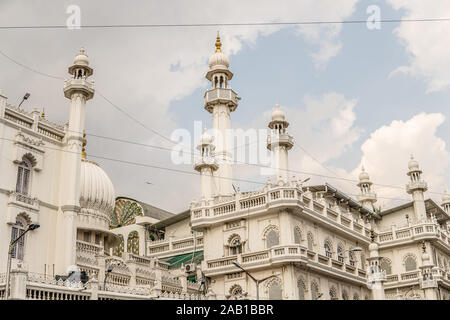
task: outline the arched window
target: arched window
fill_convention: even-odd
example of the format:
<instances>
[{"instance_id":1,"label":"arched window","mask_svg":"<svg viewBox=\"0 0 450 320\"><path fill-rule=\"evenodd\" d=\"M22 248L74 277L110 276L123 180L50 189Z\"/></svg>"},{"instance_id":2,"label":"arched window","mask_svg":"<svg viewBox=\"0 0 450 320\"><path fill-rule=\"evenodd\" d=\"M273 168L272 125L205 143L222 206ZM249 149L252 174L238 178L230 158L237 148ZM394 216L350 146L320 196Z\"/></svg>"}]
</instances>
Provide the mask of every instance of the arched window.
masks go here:
<instances>
[{"instance_id":1,"label":"arched window","mask_svg":"<svg viewBox=\"0 0 450 320\"><path fill-rule=\"evenodd\" d=\"M329 290L329 295L331 300L338 300L338 297L336 288L333 285Z\"/></svg>"},{"instance_id":2,"label":"arched window","mask_svg":"<svg viewBox=\"0 0 450 320\"><path fill-rule=\"evenodd\" d=\"M268 248L270 248L279 244L279 235L276 229L272 227L267 230L265 234L266 246Z\"/></svg>"},{"instance_id":3,"label":"arched window","mask_svg":"<svg viewBox=\"0 0 450 320\"><path fill-rule=\"evenodd\" d=\"M122 255L124 251L124 240L123 235L119 234L120 242L118 246L116 246L113 250L113 255L120 257L122 257Z\"/></svg>"},{"instance_id":4,"label":"arched window","mask_svg":"<svg viewBox=\"0 0 450 320\"><path fill-rule=\"evenodd\" d=\"M356 292L353 296L353 300L359 300L359 296Z\"/></svg>"},{"instance_id":5,"label":"arched window","mask_svg":"<svg viewBox=\"0 0 450 320\"><path fill-rule=\"evenodd\" d=\"M328 258L332 258L332 248L331 243L327 240L324 242L324 246L325 254Z\"/></svg>"},{"instance_id":6,"label":"arched window","mask_svg":"<svg viewBox=\"0 0 450 320\"><path fill-rule=\"evenodd\" d=\"M319 287L317 283L318 282L312 281L311 284L311 299L313 300L317 300L319 297Z\"/></svg>"},{"instance_id":7,"label":"arched window","mask_svg":"<svg viewBox=\"0 0 450 320\"><path fill-rule=\"evenodd\" d=\"M313 251L314 239L313 234L310 232L308 232L307 237L307 242L308 250Z\"/></svg>"},{"instance_id":8,"label":"arched window","mask_svg":"<svg viewBox=\"0 0 450 320\"><path fill-rule=\"evenodd\" d=\"M127 251L128 253L132 253L138 255L139 255L139 236L137 231L133 231L129 233L127 241Z\"/></svg>"},{"instance_id":9,"label":"arched window","mask_svg":"<svg viewBox=\"0 0 450 320\"><path fill-rule=\"evenodd\" d=\"M349 262L351 266L355 266L355 256L353 251L349 251Z\"/></svg>"},{"instance_id":10,"label":"arched window","mask_svg":"<svg viewBox=\"0 0 450 320\"><path fill-rule=\"evenodd\" d=\"M405 259L404 258L405 271L407 272L416 270L417 268L416 260L412 254L411 255L407 255Z\"/></svg>"},{"instance_id":11,"label":"arched window","mask_svg":"<svg viewBox=\"0 0 450 320\"><path fill-rule=\"evenodd\" d=\"M272 281L268 284L269 294L269 300L282 300L282 288L279 279L274 279L276 280Z\"/></svg>"},{"instance_id":12,"label":"arched window","mask_svg":"<svg viewBox=\"0 0 450 320\"><path fill-rule=\"evenodd\" d=\"M301 244L301 231L299 227L295 227L297 228L294 228L294 243L299 244Z\"/></svg>"},{"instance_id":13,"label":"arched window","mask_svg":"<svg viewBox=\"0 0 450 320\"><path fill-rule=\"evenodd\" d=\"M343 290L342 293L342 299L345 300L349 300L349 298L348 294L346 290Z\"/></svg>"},{"instance_id":14,"label":"arched window","mask_svg":"<svg viewBox=\"0 0 450 320\"><path fill-rule=\"evenodd\" d=\"M240 236L235 234L236 235L234 235L230 237L228 245L229 245L229 254L232 255L241 254L242 252L242 245L241 241Z\"/></svg>"},{"instance_id":15,"label":"arched window","mask_svg":"<svg viewBox=\"0 0 450 320\"><path fill-rule=\"evenodd\" d=\"M297 283L299 296L299 300L305 300L305 295L306 287L305 282L301 279L299 279Z\"/></svg>"},{"instance_id":16,"label":"arched window","mask_svg":"<svg viewBox=\"0 0 450 320\"><path fill-rule=\"evenodd\" d=\"M391 263L390 259L386 258L382 258L381 262L380 263L380 268L388 275L392 273L392 270Z\"/></svg>"},{"instance_id":17,"label":"arched window","mask_svg":"<svg viewBox=\"0 0 450 320\"><path fill-rule=\"evenodd\" d=\"M12 226L11 233L11 241L15 240L24 233L28 225L26 221L23 217L19 216L18 216L16 220L16 224ZM24 255L25 237L22 237L14 246L12 250L12 258L18 259L19 260L23 260Z\"/></svg>"},{"instance_id":18,"label":"arched window","mask_svg":"<svg viewBox=\"0 0 450 320\"><path fill-rule=\"evenodd\" d=\"M338 261L342 263L344 263L344 251L341 245L338 245L337 250Z\"/></svg>"},{"instance_id":19,"label":"arched window","mask_svg":"<svg viewBox=\"0 0 450 320\"><path fill-rule=\"evenodd\" d=\"M24 195L28 195L29 193L30 178L32 165L30 161L25 157L24 157L22 161L18 166L18 170L16 186L16 192Z\"/></svg>"}]
</instances>

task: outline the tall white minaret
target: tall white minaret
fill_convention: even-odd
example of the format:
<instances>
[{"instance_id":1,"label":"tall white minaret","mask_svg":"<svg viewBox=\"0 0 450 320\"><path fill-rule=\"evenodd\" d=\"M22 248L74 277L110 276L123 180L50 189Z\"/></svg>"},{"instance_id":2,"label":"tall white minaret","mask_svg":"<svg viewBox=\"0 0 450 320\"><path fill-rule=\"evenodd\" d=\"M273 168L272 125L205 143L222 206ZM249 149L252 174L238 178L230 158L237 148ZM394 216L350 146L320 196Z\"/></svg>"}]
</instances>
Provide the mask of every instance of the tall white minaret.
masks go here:
<instances>
[{"instance_id":1,"label":"tall white minaret","mask_svg":"<svg viewBox=\"0 0 450 320\"><path fill-rule=\"evenodd\" d=\"M283 182L287 183L289 179L288 168L289 170L288 161L288 151L294 146L293 137L287 133L287 128L289 124L285 119L285 113L280 109L278 103L272 113L272 120L268 126L271 130L267 138L267 148L273 152L273 159L276 172L276 183Z\"/></svg>"},{"instance_id":2,"label":"tall white minaret","mask_svg":"<svg viewBox=\"0 0 450 320\"><path fill-rule=\"evenodd\" d=\"M70 112L68 128L64 141L64 152L62 168L62 175L60 199L62 214L59 215L55 260L56 262L56 271L60 274L66 273L69 266L75 265L76 261L76 239L77 215L80 210L80 180L83 134L85 127L85 117L86 101L93 98L94 94L94 88L93 83L86 79L93 74L93 69L89 67L89 63L88 58L83 48L75 58L73 65L67 69L72 78L64 82L64 94L66 98L70 99Z\"/></svg>"},{"instance_id":3,"label":"tall white minaret","mask_svg":"<svg viewBox=\"0 0 450 320\"><path fill-rule=\"evenodd\" d=\"M375 240L375 236L373 230L371 233L371 242L369 246L369 256L368 261L369 265L367 269L367 282L372 292L372 296L373 300L385 300L384 282L386 282L386 274L380 267L382 257L379 254L379 247Z\"/></svg>"},{"instance_id":4,"label":"tall white minaret","mask_svg":"<svg viewBox=\"0 0 450 320\"><path fill-rule=\"evenodd\" d=\"M373 203L377 202L377 197L375 193L373 193L371 187L373 183L370 180L369 174L365 171L364 167L362 167L362 170L359 176L359 182L357 185L360 189L361 193L357 196L357 198L361 205L362 205L372 210L373 208Z\"/></svg>"},{"instance_id":5,"label":"tall white minaret","mask_svg":"<svg viewBox=\"0 0 450 320\"><path fill-rule=\"evenodd\" d=\"M410 182L406 186L406 190L408 194L411 194L414 202L414 209L415 217L416 221L426 220L426 211L424 197L424 193L427 189L427 183L422 180L421 176L422 172L419 168L419 164L411 154L411 159L408 164L409 170L407 174L410 178Z\"/></svg>"},{"instance_id":6,"label":"tall white minaret","mask_svg":"<svg viewBox=\"0 0 450 320\"><path fill-rule=\"evenodd\" d=\"M214 138L208 135L205 128L203 133L199 144L197 148L200 152L200 159L197 160L194 166L195 170L200 173L201 191L201 199L208 200L215 196L216 192L215 179L214 181L213 173L218 170L218 166L213 154L215 147L212 143Z\"/></svg>"},{"instance_id":7,"label":"tall white minaret","mask_svg":"<svg viewBox=\"0 0 450 320\"><path fill-rule=\"evenodd\" d=\"M215 174L218 188L218 195L225 196L233 194L232 179L232 154L230 137L231 119L231 113L238 107L238 101L237 94L229 86L229 82L232 78L233 74L229 69L229 59L221 52L221 41L218 33L216 43L216 50L209 60L209 66L210 70L206 73L206 78L211 81L211 89L205 92L204 98L205 102L205 109L212 114L212 125L214 132L216 148L214 154L218 162L219 167Z\"/></svg>"}]
</instances>

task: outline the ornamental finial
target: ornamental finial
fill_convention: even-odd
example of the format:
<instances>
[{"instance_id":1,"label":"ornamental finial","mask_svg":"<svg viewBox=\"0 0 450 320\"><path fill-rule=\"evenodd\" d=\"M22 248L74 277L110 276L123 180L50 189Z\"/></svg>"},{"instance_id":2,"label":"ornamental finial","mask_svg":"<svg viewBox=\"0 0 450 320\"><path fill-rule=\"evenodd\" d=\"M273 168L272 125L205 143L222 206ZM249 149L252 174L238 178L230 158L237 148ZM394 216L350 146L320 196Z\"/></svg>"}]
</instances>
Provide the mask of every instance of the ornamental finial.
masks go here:
<instances>
[{"instance_id":1,"label":"ornamental finial","mask_svg":"<svg viewBox=\"0 0 450 320\"><path fill-rule=\"evenodd\" d=\"M85 131L83 134L82 154L82 158L85 159L86 159L86 155L85 148L87 144L86 135Z\"/></svg>"},{"instance_id":2,"label":"ornamental finial","mask_svg":"<svg viewBox=\"0 0 450 320\"><path fill-rule=\"evenodd\" d=\"M216 43L215 44L216 48L216 52L221 52L221 44L222 46L220 38L219 31L217 33Z\"/></svg>"},{"instance_id":3,"label":"ornamental finial","mask_svg":"<svg viewBox=\"0 0 450 320\"><path fill-rule=\"evenodd\" d=\"M41 117L45 119L45 109L43 108L42 112Z\"/></svg>"}]
</instances>

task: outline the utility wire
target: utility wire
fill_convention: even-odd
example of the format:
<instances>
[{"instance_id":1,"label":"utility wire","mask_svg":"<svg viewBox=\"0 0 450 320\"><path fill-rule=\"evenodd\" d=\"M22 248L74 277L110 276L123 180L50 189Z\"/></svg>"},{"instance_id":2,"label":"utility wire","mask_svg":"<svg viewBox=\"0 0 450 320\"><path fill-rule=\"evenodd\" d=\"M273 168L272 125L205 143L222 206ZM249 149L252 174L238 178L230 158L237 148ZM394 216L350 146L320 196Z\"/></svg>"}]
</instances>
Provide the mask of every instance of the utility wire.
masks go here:
<instances>
[{"instance_id":1,"label":"utility wire","mask_svg":"<svg viewBox=\"0 0 450 320\"><path fill-rule=\"evenodd\" d=\"M176 145L174 141L166 137L153 129L150 128L127 112L115 104L98 90L96 90L101 97L120 112L146 129L151 132ZM0 54L14 63L30 71L53 79L64 80L64 78L48 74L37 70L21 63L0 50ZM292 173L296 173L320 177L324 178L335 179L354 183L358 183L358 180L329 176L326 175L289 169L279 169ZM129 143L137 145L158 148L162 150L174 151L172 149L166 148L160 146L148 145L130 141L91 134L89 135L105 139L113 140L118 142ZM331 170L327 168L318 160L307 152L303 147L299 146L306 154L326 169L334 174ZM239 164L261 167L262 168L270 168L272 167L258 164L253 164L245 162L240 162L236 160L235 162ZM373 183L373 185L390 188L404 189L401 186ZM244 145L235 147L234 149L252 144L259 141L253 141L255 142L248 143ZM443 193L428 191L431 194L443 195ZM195 156L195 154L193 153L181 150L180 152L185 152ZM240 180L234 179L236 181Z\"/></svg>"},{"instance_id":2,"label":"utility wire","mask_svg":"<svg viewBox=\"0 0 450 320\"><path fill-rule=\"evenodd\" d=\"M120 28L180 28L203 27L218 27L251 26L286 26L309 25L323 25L346 24L365 24L371 20L364 19L366 20L350 20L306 21L276 22L246 22L224 23L195 23L173 24L109 24L87 25L81 25L80 28L93 29ZM0 26L0 30L29 29L69 29L67 25L5 25ZM407 22L405 23L422 22L449 22L450 18L426 18L422 19L382 19L378 21L381 23L400 23Z\"/></svg>"},{"instance_id":3,"label":"utility wire","mask_svg":"<svg viewBox=\"0 0 450 320\"><path fill-rule=\"evenodd\" d=\"M165 167L157 165L147 164L149 163L136 162L98 155L93 154L89 154L89 157L118 163L136 166L149 168L167 171L171 172L199 176L201 175L197 172L184 170ZM218 179L230 180L235 181L244 182L261 185L267 184L264 182L246 179L222 177L217 176ZM56 151L63 152L71 154L78 154L78 152L47 146L40 146L40 148L43 148ZM405 201L410 201L410 199L393 198L383 197L377 197L383 199ZM14 144L15 140L12 139L1 137L0 136L0 140L8 141ZM358 196L355 194L346 193L347 195L354 196Z\"/></svg>"}]
</instances>

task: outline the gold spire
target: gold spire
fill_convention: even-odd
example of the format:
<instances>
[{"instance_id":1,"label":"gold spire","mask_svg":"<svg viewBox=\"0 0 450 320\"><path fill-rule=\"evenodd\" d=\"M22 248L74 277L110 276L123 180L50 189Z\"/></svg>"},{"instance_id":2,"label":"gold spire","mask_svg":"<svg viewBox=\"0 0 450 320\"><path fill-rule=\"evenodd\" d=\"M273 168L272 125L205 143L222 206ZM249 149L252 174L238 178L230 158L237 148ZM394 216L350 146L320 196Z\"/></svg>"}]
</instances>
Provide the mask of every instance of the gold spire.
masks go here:
<instances>
[{"instance_id":1,"label":"gold spire","mask_svg":"<svg viewBox=\"0 0 450 320\"><path fill-rule=\"evenodd\" d=\"M41 115L42 118L45 118L45 111L44 107Z\"/></svg>"},{"instance_id":2,"label":"gold spire","mask_svg":"<svg viewBox=\"0 0 450 320\"><path fill-rule=\"evenodd\" d=\"M83 134L82 154L82 158L85 159L86 159L86 155L85 148L87 144L86 135L85 131Z\"/></svg>"},{"instance_id":3,"label":"gold spire","mask_svg":"<svg viewBox=\"0 0 450 320\"><path fill-rule=\"evenodd\" d=\"M219 31L217 33L217 37L215 45L216 47L216 52L221 52L221 44L222 46L220 38Z\"/></svg>"}]
</instances>

